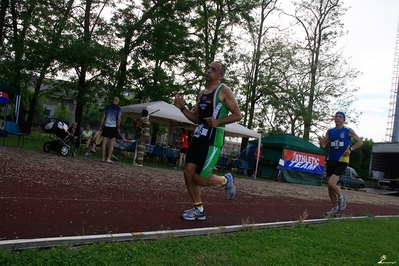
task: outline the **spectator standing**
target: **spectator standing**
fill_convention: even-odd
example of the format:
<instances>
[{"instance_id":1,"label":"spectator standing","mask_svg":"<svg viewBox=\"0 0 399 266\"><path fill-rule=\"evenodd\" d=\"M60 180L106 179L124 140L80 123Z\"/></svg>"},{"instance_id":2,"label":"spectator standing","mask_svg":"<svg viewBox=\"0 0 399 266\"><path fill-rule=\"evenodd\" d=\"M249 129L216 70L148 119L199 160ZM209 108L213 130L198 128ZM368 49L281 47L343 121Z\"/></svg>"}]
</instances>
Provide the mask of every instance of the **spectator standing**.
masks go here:
<instances>
[{"instance_id":1,"label":"spectator standing","mask_svg":"<svg viewBox=\"0 0 399 266\"><path fill-rule=\"evenodd\" d=\"M102 162L113 163L111 159L114 147L114 143L117 136L120 132L120 126L122 113L121 108L118 106L119 102L119 98L114 96L112 103L104 109L100 124L99 131L101 131L103 139L101 148L102 152ZM108 150L107 157L105 158L108 139L109 141L109 145Z\"/></svg>"},{"instance_id":2,"label":"spectator standing","mask_svg":"<svg viewBox=\"0 0 399 266\"><path fill-rule=\"evenodd\" d=\"M174 168L177 169L181 169L182 164L183 160L185 164L185 160L186 154L189 144L189 141L188 136L184 128L180 128L180 138L176 141L180 143L179 160L179 165Z\"/></svg>"},{"instance_id":3,"label":"spectator standing","mask_svg":"<svg viewBox=\"0 0 399 266\"><path fill-rule=\"evenodd\" d=\"M133 161L133 165L136 166L143 166L144 155L145 145L149 142L150 136L150 123L148 115L148 110L144 109L143 109L141 113L141 117L142 116L139 120L134 123L134 126L136 130L136 137L137 141L136 148L137 154L136 161Z\"/></svg>"}]
</instances>

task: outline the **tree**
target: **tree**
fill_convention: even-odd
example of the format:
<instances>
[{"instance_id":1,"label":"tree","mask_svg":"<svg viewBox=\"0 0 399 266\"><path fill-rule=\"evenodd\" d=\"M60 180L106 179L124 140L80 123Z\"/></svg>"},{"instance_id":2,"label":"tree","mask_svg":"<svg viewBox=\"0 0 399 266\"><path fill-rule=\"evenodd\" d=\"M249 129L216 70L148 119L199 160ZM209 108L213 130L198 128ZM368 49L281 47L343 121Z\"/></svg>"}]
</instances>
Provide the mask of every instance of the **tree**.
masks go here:
<instances>
[{"instance_id":1,"label":"tree","mask_svg":"<svg viewBox=\"0 0 399 266\"><path fill-rule=\"evenodd\" d=\"M115 26L116 35L123 41L123 46L119 51L120 58L116 80L116 89L119 91L129 92L137 76L132 77L128 77L129 72L132 73L139 73L139 71L129 71L128 67L137 67L137 63L142 62L139 57L139 48L145 43L145 39L141 34L144 28L152 27L145 24L155 15L156 10L169 1L156 1L152 6L146 1L142 4L149 7L147 10L144 6L140 11L140 7L133 1L124 8L118 9L113 15L111 20ZM129 58L133 59L129 63ZM141 16L137 15L141 13Z\"/></svg>"},{"instance_id":2,"label":"tree","mask_svg":"<svg viewBox=\"0 0 399 266\"><path fill-rule=\"evenodd\" d=\"M244 125L251 129L253 126L256 103L260 98L264 97L269 93L261 89L262 85L260 84L268 80L271 72L269 72L271 66L266 63L267 61L272 60L273 55L266 49L268 48L265 44L266 35L273 26L266 27L266 20L271 13L276 9L276 0L262 0L258 11L259 13L259 18L255 18L251 16L246 16L246 23L245 27L250 35L250 42L252 45L251 57L246 56L246 54L242 54L241 57L244 63L244 87L243 92L245 96L245 99L243 107L244 115Z\"/></svg>"},{"instance_id":3,"label":"tree","mask_svg":"<svg viewBox=\"0 0 399 266\"><path fill-rule=\"evenodd\" d=\"M28 38L31 31L31 26L34 21L36 9L35 8L36 3L29 1L13 1L2 1L1 8L1 16L0 22L1 32L1 43L0 56L1 60L0 69L1 76L0 77L15 87L20 89L23 91L29 81L28 75L26 75L25 62L25 57L26 47L25 43ZM19 118L24 118L27 109L25 103L20 106ZM25 128L24 119L19 119L19 126L23 132Z\"/></svg>"},{"instance_id":4,"label":"tree","mask_svg":"<svg viewBox=\"0 0 399 266\"><path fill-rule=\"evenodd\" d=\"M346 62L334 48L336 44L336 39L344 34L342 31L343 25L339 18L346 12L340 0L303 0L299 2L295 2L295 10L292 16L302 30L305 38L304 42L297 45L302 53L298 53L297 61L300 62L299 66L301 70L298 74L296 85L290 87L296 92L296 97L300 100L295 108L298 110L295 124L300 123L303 129L303 139L309 139L312 132L315 132L312 127L329 119L337 106L346 109L354 99L351 93L357 90L347 88L347 82L356 77L358 73L353 69L346 67Z\"/></svg>"},{"instance_id":5,"label":"tree","mask_svg":"<svg viewBox=\"0 0 399 266\"><path fill-rule=\"evenodd\" d=\"M63 35L65 44L62 48L62 54L58 58L60 66L59 70L71 74L72 69L75 73L75 76L71 78L76 84L75 90L71 94L76 101L75 120L80 125L83 115L83 109L85 104L93 101L97 101L105 96L110 94L115 86L110 78L114 76L116 57L116 53L113 47L113 30L102 16L105 8L112 3L110 0L88 0L80 3L74 7L72 16L68 24L68 29ZM108 104L108 97L104 101ZM116 97L122 95L112 95Z\"/></svg>"},{"instance_id":6,"label":"tree","mask_svg":"<svg viewBox=\"0 0 399 266\"><path fill-rule=\"evenodd\" d=\"M351 154L350 159L349 166L353 167L358 173L360 177L365 178L369 177L370 175L369 169L370 165L371 155L372 151L372 147L373 141L370 139L365 138L367 139L361 139L363 140L363 144L359 149L355 151ZM351 145L353 145L355 141L352 141Z\"/></svg>"},{"instance_id":7,"label":"tree","mask_svg":"<svg viewBox=\"0 0 399 266\"><path fill-rule=\"evenodd\" d=\"M54 116L58 119L64 121L68 121L70 116L71 116L71 112L68 107L64 102L60 102L56 107Z\"/></svg>"},{"instance_id":8,"label":"tree","mask_svg":"<svg viewBox=\"0 0 399 266\"><path fill-rule=\"evenodd\" d=\"M205 81L203 77L204 71L209 63L216 60L224 62L228 69L228 74L227 83L234 89L233 84L236 84L236 75L233 69L233 65L240 59L236 56L237 50L237 43L240 38L236 38L236 28L241 25L256 6L258 1L223 0L215 1L197 1L198 5L190 25L191 38L198 43L197 57L193 61L191 66L193 79L185 81L188 87L197 88L194 95L194 100L203 86Z\"/></svg>"},{"instance_id":9,"label":"tree","mask_svg":"<svg viewBox=\"0 0 399 266\"><path fill-rule=\"evenodd\" d=\"M34 25L36 29L32 34L31 38L26 42L28 47L26 55L28 69L32 72L32 76L34 91L30 106L26 123L25 132L30 134L32 125L43 82L47 75L53 71L56 60L60 55L60 47L65 46L62 42L62 34L66 27L68 19L71 15L71 11L73 6L74 0L70 0L65 3L59 3L56 1L52 1L37 6L37 18Z\"/></svg>"},{"instance_id":10,"label":"tree","mask_svg":"<svg viewBox=\"0 0 399 266\"><path fill-rule=\"evenodd\" d=\"M4 33L5 19L7 12L7 10L9 6L9 0L2 0L0 6L0 46L3 50Z\"/></svg>"}]
</instances>

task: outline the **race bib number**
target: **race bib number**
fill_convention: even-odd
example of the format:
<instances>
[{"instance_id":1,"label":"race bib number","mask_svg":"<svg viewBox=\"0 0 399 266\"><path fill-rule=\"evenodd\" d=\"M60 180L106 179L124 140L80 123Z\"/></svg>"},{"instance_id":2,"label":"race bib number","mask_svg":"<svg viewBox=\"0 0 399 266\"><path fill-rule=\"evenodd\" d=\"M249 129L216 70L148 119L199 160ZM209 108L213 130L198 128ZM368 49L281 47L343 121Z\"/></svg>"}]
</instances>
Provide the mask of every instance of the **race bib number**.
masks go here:
<instances>
[{"instance_id":1,"label":"race bib number","mask_svg":"<svg viewBox=\"0 0 399 266\"><path fill-rule=\"evenodd\" d=\"M343 149L344 147L344 141L342 140L336 139L338 140L331 141L330 146L331 144L331 148L336 149Z\"/></svg>"},{"instance_id":2,"label":"race bib number","mask_svg":"<svg viewBox=\"0 0 399 266\"><path fill-rule=\"evenodd\" d=\"M197 126L194 132L194 137L203 139L207 139L208 138L209 128L208 126L204 124L201 124Z\"/></svg>"}]
</instances>

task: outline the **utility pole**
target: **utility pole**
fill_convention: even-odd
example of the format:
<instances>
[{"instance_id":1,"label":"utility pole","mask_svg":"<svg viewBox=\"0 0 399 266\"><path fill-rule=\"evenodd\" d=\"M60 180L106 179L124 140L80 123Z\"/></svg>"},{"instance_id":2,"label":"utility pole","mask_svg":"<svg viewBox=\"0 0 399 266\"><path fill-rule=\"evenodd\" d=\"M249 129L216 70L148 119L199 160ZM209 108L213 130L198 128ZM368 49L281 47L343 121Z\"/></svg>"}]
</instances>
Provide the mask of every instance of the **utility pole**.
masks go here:
<instances>
[{"instance_id":1,"label":"utility pole","mask_svg":"<svg viewBox=\"0 0 399 266\"><path fill-rule=\"evenodd\" d=\"M386 131L386 142L399 142L399 20L398 18L397 36L396 41L396 45L394 57L394 66L392 82L392 86L390 100L390 106L389 110L388 121Z\"/></svg>"}]
</instances>

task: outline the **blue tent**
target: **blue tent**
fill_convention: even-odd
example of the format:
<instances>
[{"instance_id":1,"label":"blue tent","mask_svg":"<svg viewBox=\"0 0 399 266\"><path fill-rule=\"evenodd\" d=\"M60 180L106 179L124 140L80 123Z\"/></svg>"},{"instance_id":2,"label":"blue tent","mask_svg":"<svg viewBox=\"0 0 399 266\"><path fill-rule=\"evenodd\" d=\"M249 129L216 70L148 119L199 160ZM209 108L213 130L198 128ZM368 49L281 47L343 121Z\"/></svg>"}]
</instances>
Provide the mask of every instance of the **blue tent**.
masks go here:
<instances>
[{"instance_id":1,"label":"blue tent","mask_svg":"<svg viewBox=\"0 0 399 266\"><path fill-rule=\"evenodd\" d=\"M20 110L21 93L20 89L14 87L0 80L0 92L4 92L10 95L14 95L16 97L16 101L15 112L16 121L18 124L19 108ZM8 100L4 100L4 104L8 104ZM5 116L6 118L6 113Z\"/></svg>"}]
</instances>

